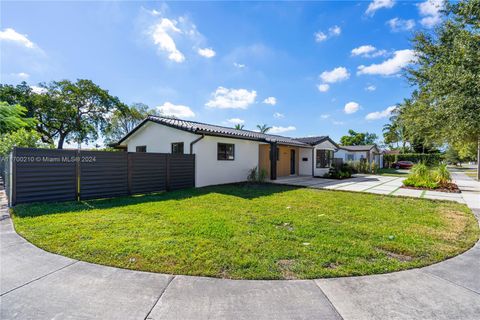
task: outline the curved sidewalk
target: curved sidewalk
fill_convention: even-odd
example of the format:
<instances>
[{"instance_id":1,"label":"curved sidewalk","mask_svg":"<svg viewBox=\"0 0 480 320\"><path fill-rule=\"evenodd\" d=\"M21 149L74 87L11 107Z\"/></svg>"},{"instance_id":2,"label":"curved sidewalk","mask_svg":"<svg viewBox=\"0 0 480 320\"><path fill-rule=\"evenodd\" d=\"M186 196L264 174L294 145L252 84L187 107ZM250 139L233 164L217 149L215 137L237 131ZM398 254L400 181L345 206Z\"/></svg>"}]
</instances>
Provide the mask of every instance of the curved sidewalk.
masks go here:
<instances>
[{"instance_id":1,"label":"curved sidewalk","mask_svg":"<svg viewBox=\"0 0 480 320\"><path fill-rule=\"evenodd\" d=\"M0 191L0 319L207 319L480 319L480 243L462 255L428 267L382 275L312 280L260 281L230 280L183 276L175 276L127 270L86 263L46 252L32 245L15 233L5 205L4 192ZM463 198L479 219L480 215L480 184L460 173L454 173L454 178L462 190Z\"/></svg>"}]
</instances>

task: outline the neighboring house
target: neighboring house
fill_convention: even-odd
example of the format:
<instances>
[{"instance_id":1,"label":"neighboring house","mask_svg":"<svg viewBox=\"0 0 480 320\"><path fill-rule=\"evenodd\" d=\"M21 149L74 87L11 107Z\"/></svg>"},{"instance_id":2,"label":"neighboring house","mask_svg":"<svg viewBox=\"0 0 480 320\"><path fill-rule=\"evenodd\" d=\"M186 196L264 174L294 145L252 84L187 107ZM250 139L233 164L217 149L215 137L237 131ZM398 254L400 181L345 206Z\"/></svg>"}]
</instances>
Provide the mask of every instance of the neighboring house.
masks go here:
<instances>
[{"instance_id":1,"label":"neighboring house","mask_svg":"<svg viewBox=\"0 0 480 320\"><path fill-rule=\"evenodd\" d=\"M335 157L335 153L340 148L337 144L327 136L318 136L314 137L296 138L294 139L296 140L312 146L312 152L314 161L313 168L313 176L317 176L321 177L327 173L332 165Z\"/></svg>"},{"instance_id":2,"label":"neighboring house","mask_svg":"<svg viewBox=\"0 0 480 320\"><path fill-rule=\"evenodd\" d=\"M117 143L116 147L126 149L130 152L146 152L195 154L196 171L195 176L195 183L196 187L245 181L250 170L256 167L266 170L271 180L281 176L298 175L312 175L312 146L291 138L245 130L241 130L191 121L154 116L149 116Z\"/></svg>"},{"instance_id":3,"label":"neighboring house","mask_svg":"<svg viewBox=\"0 0 480 320\"><path fill-rule=\"evenodd\" d=\"M364 160L364 159L369 162L375 162L378 166L383 167L383 152L375 145L362 145L360 146L339 146L339 148L335 155L335 158L341 158L344 162Z\"/></svg>"}]
</instances>

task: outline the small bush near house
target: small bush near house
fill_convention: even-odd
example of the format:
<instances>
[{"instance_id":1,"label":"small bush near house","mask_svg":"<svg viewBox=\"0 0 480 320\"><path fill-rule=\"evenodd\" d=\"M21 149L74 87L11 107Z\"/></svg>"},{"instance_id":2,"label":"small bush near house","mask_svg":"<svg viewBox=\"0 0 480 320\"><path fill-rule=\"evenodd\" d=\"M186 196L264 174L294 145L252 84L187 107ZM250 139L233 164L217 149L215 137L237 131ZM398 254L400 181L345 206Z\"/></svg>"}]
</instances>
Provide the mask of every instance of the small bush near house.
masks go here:
<instances>
[{"instance_id":1,"label":"small bush near house","mask_svg":"<svg viewBox=\"0 0 480 320\"><path fill-rule=\"evenodd\" d=\"M352 174L352 168L346 163L342 163L344 164L332 166L332 168L330 168L329 172L324 175L325 178L339 179L343 179L350 178Z\"/></svg>"},{"instance_id":2,"label":"small bush near house","mask_svg":"<svg viewBox=\"0 0 480 320\"><path fill-rule=\"evenodd\" d=\"M379 168L377 164L373 161L369 162L365 160L361 160L359 161L350 161L347 163L351 168L352 173L353 173L374 174L378 172Z\"/></svg>"},{"instance_id":3,"label":"small bush near house","mask_svg":"<svg viewBox=\"0 0 480 320\"><path fill-rule=\"evenodd\" d=\"M265 182L265 181L267 178L267 171L264 169L260 169L259 171L257 167L253 167L255 168L250 169L248 174L247 177L247 181L253 183L260 183Z\"/></svg>"}]
</instances>

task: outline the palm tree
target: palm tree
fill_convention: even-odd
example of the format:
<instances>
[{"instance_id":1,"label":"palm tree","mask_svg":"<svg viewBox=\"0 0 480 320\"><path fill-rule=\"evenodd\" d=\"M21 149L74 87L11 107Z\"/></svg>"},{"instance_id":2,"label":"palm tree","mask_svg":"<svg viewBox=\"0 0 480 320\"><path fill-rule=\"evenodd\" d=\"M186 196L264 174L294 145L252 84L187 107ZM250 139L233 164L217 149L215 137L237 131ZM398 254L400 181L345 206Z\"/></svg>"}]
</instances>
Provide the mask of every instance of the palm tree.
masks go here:
<instances>
[{"instance_id":1,"label":"palm tree","mask_svg":"<svg viewBox=\"0 0 480 320\"><path fill-rule=\"evenodd\" d=\"M266 124L261 124L263 125L258 125L256 126L261 133L266 133L272 128L270 127Z\"/></svg>"},{"instance_id":2,"label":"palm tree","mask_svg":"<svg viewBox=\"0 0 480 320\"><path fill-rule=\"evenodd\" d=\"M244 127L244 125L242 124L235 124L235 127L234 128L238 130L242 130Z\"/></svg>"}]
</instances>

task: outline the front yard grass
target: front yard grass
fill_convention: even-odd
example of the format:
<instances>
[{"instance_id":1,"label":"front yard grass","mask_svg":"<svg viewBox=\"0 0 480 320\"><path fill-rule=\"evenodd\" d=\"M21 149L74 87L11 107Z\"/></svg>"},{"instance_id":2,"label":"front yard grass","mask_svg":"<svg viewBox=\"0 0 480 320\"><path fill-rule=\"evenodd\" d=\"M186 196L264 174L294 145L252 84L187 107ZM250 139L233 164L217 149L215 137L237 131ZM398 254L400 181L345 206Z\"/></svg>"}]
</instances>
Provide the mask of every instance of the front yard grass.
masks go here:
<instances>
[{"instance_id":1,"label":"front yard grass","mask_svg":"<svg viewBox=\"0 0 480 320\"><path fill-rule=\"evenodd\" d=\"M255 185L239 184L178 191L160 194L66 203L18 205L15 209L13 218L17 232L36 245L48 251L90 262L131 269L176 274L195 275L239 279L298 279L375 274L429 265L460 253L473 246L478 238L478 224L468 208L457 203L356 193L298 188L276 185Z\"/></svg>"}]
</instances>

